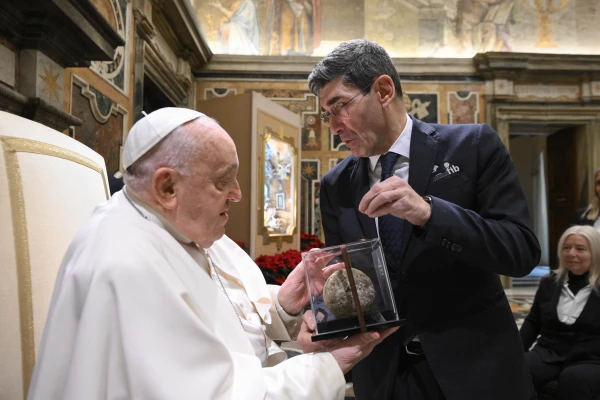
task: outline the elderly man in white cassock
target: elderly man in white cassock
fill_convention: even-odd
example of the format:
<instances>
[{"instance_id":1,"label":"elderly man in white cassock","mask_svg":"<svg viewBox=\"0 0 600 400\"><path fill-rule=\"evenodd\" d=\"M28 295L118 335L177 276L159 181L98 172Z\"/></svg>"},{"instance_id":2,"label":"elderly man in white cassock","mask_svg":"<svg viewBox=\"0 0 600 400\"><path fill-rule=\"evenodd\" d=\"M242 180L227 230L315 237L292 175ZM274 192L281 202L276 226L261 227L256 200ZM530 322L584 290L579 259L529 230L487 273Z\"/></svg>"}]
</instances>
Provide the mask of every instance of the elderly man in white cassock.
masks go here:
<instances>
[{"instance_id":1,"label":"elderly man in white cassock","mask_svg":"<svg viewBox=\"0 0 600 400\"><path fill-rule=\"evenodd\" d=\"M238 160L234 142L215 121L197 111L167 107L149 114L134 125L124 146L125 188L95 210L67 251L60 269L28 398L32 400L213 399L342 399L344 395L344 375L392 330L355 336L342 341L329 342L326 351L300 355L286 361L286 354L271 340L274 335L285 335L299 325L301 312L308 300L301 263L281 287L268 287L257 266L234 242L224 235L230 204L242 198L237 180ZM310 335L310 329L303 323L301 335Z\"/></svg>"}]
</instances>

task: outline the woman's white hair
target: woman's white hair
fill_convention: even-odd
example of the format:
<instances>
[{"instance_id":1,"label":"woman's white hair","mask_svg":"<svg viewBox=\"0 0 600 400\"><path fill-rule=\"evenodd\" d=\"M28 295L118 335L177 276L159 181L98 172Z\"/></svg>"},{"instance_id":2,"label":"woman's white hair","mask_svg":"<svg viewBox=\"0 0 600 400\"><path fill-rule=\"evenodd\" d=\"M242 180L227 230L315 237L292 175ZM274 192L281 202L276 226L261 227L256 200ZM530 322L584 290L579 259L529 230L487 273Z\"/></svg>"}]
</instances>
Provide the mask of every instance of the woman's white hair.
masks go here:
<instances>
[{"instance_id":1,"label":"woman's white hair","mask_svg":"<svg viewBox=\"0 0 600 400\"><path fill-rule=\"evenodd\" d=\"M147 153L129 167L125 173L124 178L124 183L135 193L139 194L149 190L154 172L158 169L164 167L172 168L180 174L187 177L192 176L196 158L200 156L205 142L201 140L189 129L189 125L197 121L203 121L202 129L206 129L204 126L210 121L217 123L214 119L206 116L202 116L186 123L176 128L156 145Z\"/></svg>"},{"instance_id":2,"label":"woman's white hair","mask_svg":"<svg viewBox=\"0 0 600 400\"><path fill-rule=\"evenodd\" d=\"M575 235L579 235L583 237L587 240L591 256L591 263L589 277L589 284L598 292L600 292L600 233L594 228L590 226L572 226L565 231L559 239L557 253L558 251L559 267L556 271L558 282L564 282L568 274L568 269L565 265L562 258L562 250L564 243L568 236Z\"/></svg>"}]
</instances>

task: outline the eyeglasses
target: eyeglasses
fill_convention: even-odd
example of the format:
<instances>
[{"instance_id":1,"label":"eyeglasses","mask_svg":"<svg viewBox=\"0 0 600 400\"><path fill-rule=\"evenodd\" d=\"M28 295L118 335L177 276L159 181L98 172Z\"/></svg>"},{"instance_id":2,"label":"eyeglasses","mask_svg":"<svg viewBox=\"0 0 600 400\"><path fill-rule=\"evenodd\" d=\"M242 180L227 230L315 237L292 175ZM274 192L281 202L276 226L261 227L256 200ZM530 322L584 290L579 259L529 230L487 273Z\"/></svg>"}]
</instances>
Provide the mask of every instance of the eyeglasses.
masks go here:
<instances>
[{"instance_id":1,"label":"eyeglasses","mask_svg":"<svg viewBox=\"0 0 600 400\"><path fill-rule=\"evenodd\" d=\"M360 94L363 94L363 91L370 87L374 83L371 83L362 89L355 95L350 99L344 103L340 102L333 105L330 111L325 112L320 115L320 119L328 126L330 125L330 116L339 117L342 110L343 109L349 117L349 112L345 107Z\"/></svg>"}]
</instances>

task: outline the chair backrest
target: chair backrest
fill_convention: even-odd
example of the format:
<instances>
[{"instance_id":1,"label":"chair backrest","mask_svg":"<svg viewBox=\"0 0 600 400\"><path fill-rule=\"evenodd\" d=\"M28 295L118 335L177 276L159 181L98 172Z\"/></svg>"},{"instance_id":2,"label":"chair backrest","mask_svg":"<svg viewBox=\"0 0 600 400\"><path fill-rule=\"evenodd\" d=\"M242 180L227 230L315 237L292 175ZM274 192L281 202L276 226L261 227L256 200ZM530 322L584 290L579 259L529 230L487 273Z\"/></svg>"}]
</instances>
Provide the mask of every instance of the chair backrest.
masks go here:
<instances>
[{"instance_id":1,"label":"chair backrest","mask_svg":"<svg viewBox=\"0 0 600 400\"><path fill-rule=\"evenodd\" d=\"M101 156L81 143L59 132L38 123L0 111L0 361L0 399L16 400L25 398L33 370L37 350L40 343L59 265L72 239L96 206L109 198L105 162Z\"/></svg>"}]
</instances>

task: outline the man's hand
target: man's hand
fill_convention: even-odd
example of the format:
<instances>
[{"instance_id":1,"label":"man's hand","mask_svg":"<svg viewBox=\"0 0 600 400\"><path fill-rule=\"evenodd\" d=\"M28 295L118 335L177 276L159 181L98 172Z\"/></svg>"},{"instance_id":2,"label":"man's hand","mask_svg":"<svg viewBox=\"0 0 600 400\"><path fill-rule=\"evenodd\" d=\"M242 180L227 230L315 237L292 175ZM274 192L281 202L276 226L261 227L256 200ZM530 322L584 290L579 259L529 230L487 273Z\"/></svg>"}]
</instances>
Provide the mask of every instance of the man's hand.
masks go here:
<instances>
[{"instance_id":1,"label":"man's hand","mask_svg":"<svg viewBox=\"0 0 600 400\"><path fill-rule=\"evenodd\" d=\"M286 280L281 287L278 294L278 299L279 303L288 314L293 315L300 313L309 302L309 292L306 285L304 260L289 274ZM335 271L344 267L343 264L336 264L325 267L337 254L331 253L326 254L317 256L308 260L316 264L312 272L322 274L318 279L311 275L311 284L321 286L317 288L311 288L312 291L321 290L316 295L321 294L325 280Z\"/></svg>"},{"instance_id":2,"label":"man's hand","mask_svg":"<svg viewBox=\"0 0 600 400\"><path fill-rule=\"evenodd\" d=\"M373 218L379 217L388 214L404 219L416 226L424 226L428 221L431 215L431 206L419 195L418 195L406 181L395 176L393 176L377 184L370 189L364 196L359 205L359 211Z\"/></svg>"}]
</instances>

